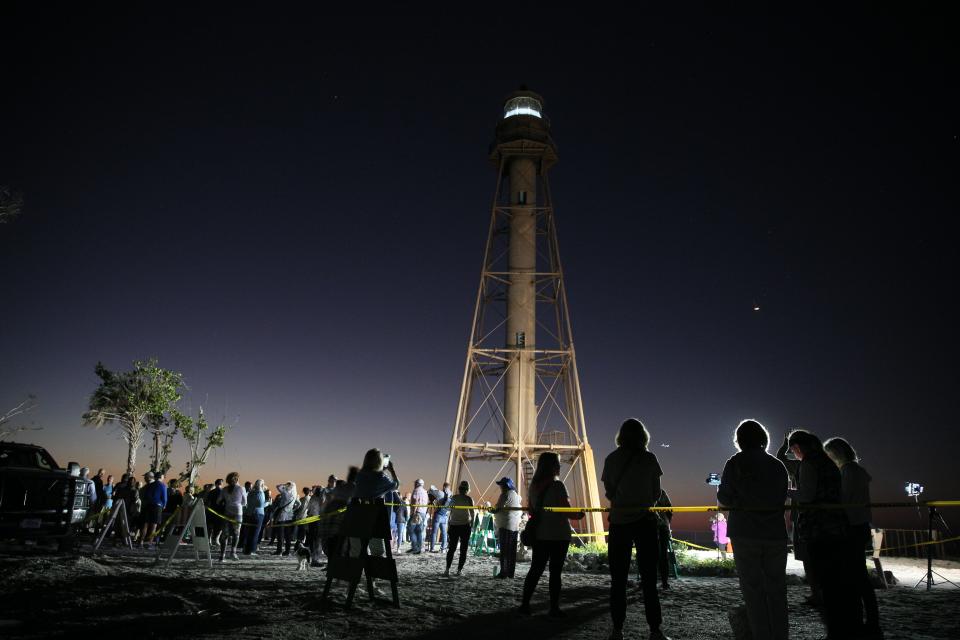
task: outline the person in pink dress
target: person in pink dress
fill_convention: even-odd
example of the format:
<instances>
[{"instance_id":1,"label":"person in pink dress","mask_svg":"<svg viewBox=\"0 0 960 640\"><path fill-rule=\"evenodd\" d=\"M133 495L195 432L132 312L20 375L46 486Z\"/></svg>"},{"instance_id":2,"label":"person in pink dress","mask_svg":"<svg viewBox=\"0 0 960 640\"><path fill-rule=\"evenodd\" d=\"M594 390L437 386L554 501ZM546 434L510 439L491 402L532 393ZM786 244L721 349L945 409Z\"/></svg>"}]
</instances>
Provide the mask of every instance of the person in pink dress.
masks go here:
<instances>
[{"instance_id":1,"label":"person in pink dress","mask_svg":"<svg viewBox=\"0 0 960 640\"><path fill-rule=\"evenodd\" d=\"M727 533L727 524L726 517L721 513L717 513L715 517L711 518L711 529L713 533L713 540L721 554L723 560L727 560L727 547L729 540Z\"/></svg>"}]
</instances>

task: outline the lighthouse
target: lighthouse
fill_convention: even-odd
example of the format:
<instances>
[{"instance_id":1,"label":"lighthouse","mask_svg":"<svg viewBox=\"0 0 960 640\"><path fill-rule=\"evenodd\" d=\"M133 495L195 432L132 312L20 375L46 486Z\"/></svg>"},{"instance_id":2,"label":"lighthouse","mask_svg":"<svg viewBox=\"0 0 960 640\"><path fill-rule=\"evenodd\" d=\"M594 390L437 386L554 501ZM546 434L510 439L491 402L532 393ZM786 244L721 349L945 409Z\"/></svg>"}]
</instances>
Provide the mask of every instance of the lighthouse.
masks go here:
<instances>
[{"instance_id":1,"label":"lighthouse","mask_svg":"<svg viewBox=\"0 0 960 640\"><path fill-rule=\"evenodd\" d=\"M593 453L588 442L569 313L548 176L558 157L541 95L523 88L507 96L488 155L496 173L492 210L448 462L446 479L455 485L468 478L483 498L495 500L495 480L504 475L513 475L522 494L533 475L537 456L545 451L556 451L564 466L562 478L573 488L574 503L583 506L600 505ZM604 525L598 512L582 521L590 533L601 533Z\"/></svg>"}]
</instances>

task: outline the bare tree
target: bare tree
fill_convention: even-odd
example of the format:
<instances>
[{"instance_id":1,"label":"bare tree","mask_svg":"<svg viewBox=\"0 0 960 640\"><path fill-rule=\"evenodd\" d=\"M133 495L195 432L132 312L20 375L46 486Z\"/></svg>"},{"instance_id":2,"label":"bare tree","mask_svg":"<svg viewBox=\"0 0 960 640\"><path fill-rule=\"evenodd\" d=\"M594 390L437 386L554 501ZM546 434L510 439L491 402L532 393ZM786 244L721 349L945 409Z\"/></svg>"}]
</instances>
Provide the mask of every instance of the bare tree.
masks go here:
<instances>
[{"instance_id":1,"label":"bare tree","mask_svg":"<svg viewBox=\"0 0 960 640\"><path fill-rule=\"evenodd\" d=\"M181 435L188 442L190 457L184 472L180 474L181 483L186 481L189 486L194 484L201 468L207 461L212 450L224 446L227 427L222 423L208 433L209 427L201 406L196 424L188 417L178 412L174 413L174 420ZM205 434L205 442L200 446Z\"/></svg>"},{"instance_id":2,"label":"bare tree","mask_svg":"<svg viewBox=\"0 0 960 640\"><path fill-rule=\"evenodd\" d=\"M11 436L21 432L28 431L40 430L40 427L19 425L12 424L13 419L28 413L35 409L37 405L35 396L29 395L26 399L5 413L0 415L0 440L4 440Z\"/></svg>"}]
</instances>

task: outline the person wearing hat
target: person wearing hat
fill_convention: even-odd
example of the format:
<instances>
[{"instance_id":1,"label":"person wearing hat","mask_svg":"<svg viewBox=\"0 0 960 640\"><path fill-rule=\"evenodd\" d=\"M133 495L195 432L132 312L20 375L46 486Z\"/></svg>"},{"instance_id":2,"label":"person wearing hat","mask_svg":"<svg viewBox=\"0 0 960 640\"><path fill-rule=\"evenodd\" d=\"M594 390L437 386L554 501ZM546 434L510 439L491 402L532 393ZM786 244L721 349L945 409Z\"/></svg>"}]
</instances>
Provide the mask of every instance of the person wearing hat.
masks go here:
<instances>
[{"instance_id":1,"label":"person wearing hat","mask_svg":"<svg viewBox=\"0 0 960 640\"><path fill-rule=\"evenodd\" d=\"M501 494L497 501L496 506L490 510L493 514L500 554L499 558L500 566L497 578L505 579L514 577L517 551L519 523L522 515L521 506L521 500L512 478L504 477L497 482L501 489Z\"/></svg>"},{"instance_id":2,"label":"person wearing hat","mask_svg":"<svg viewBox=\"0 0 960 640\"><path fill-rule=\"evenodd\" d=\"M411 513L409 528L411 540L411 548L410 553L415 554L419 554L423 552L423 540L427 516L427 509L428 497L427 492L424 488L424 479L417 479L410 499Z\"/></svg>"},{"instance_id":3,"label":"person wearing hat","mask_svg":"<svg viewBox=\"0 0 960 640\"><path fill-rule=\"evenodd\" d=\"M457 495L451 497L448 503L451 512L449 516L449 547L446 558L446 569L443 575L449 577L449 573L456 550L459 544L460 552L457 572L458 576L462 574L462 570L465 564L469 545L469 540L473 522L474 504L472 498L468 495L470 488L468 481L464 480L459 483Z\"/></svg>"}]
</instances>

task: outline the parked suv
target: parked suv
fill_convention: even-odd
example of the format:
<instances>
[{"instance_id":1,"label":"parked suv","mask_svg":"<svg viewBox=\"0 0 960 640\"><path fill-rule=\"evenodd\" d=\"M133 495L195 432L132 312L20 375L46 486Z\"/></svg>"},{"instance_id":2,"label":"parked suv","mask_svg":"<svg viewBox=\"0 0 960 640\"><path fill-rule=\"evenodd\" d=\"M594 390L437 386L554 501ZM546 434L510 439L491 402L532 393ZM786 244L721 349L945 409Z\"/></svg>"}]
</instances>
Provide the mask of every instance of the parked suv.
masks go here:
<instances>
[{"instance_id":1,"label":"parked suv","mask_svg":"<svg viewBox=\"0 0 960 640\"><path fill-rule=\"evenodd\" d=\"M87 485L92 481L79 478L79 464L71 462L66 469L60 468L50 454L41 446L10 442L0 442L0 539L59 540L61 550L70 547L78 524L84 520L90 507Z\"/></svg>"}]
</instances>

